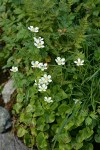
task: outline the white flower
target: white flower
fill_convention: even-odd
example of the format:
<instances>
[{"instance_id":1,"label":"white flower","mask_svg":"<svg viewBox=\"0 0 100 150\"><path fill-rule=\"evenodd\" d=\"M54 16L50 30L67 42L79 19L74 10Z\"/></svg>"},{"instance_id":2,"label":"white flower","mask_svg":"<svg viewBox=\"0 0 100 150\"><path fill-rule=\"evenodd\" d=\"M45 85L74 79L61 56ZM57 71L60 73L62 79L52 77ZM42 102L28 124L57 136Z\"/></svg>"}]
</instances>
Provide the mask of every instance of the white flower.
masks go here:
<instances>
[{"instance_id":1,"label":"white flower","mask_svg":"<svg viewBox=\"0 0 100 150\"><path fill-rule=\"evenodd\" d=\"M44 84L42 81L41 77L38 81L36 79L34 84L38 86L38 87L42 85L43 84Z\"/></svg>"},{"instance_id":2,"label":"white flower","mask_svg":"<svg viewBox=\"0 0 100 150\"><path fill-rule=\"evenodd\" d=\"M51 75L44 74L44 76L39 79L38 85L46 84L47 86L51 81L52 83L51 76Z\"/></svg>"},{"instance_id":3,"label":"white flower","mask_svg":"<svg viewBox=\"0 0 100 150\"><path fill-rule=\"evenodd\" d=\"M79 99L73 99L76 105L77 103L81 104L83 102L79 101Z\"/></svg>"},{"instance_id":4,"label":"white flower","mask_svg":"<svg viewBox=\"0 0 100 150\"><path fill-rule=\"evenodd\" d=\"M81 60L79 57L76 62L75 60L74 62L77 66L81 66L84 65L84 60Z\"/></svg>"},{"instance_id":5,"label":"white flower","mask_svg":"<svg viewBox=\"0 0 100 150\"><path fill-rule=\"evenodd\" d=\"M32 32L38 32L39 28L40 27L35 27L31 26L27 28Z\"/></svg>"},{"instance_id":6,"label":"white flower","mask_svg":"<svg viewBox=\"0 0 100 150\"><path fill-rule=\"evenodd\" d=\"M35 37L33 38L36 43L40 43L39 42L43 41L43 38L40 37L38 38Z\"/></svg>"},{"instance_id":7,"label":"white flower","mask_svg":"<svg viewBox=\"0 0 100 150\"><path fill-rule=\"evenodd\" d=\"M47 69L47 63L42 64L44 63L40 63L37 61L32 61L31 63L33 68L38 68L42 70L43 71Z\"/></svg>"},{"instance_id":8,"label":"white flower","mask_svg":"<svg viewBox=\"0 0 100 150\"><path fill-rule=\"evenodd\" d=\"M34 45L38 48L44 48L44 44L43 46L44 42L42 41L38 43L34 43Z\"/></svg>"},{"instance_id":9,"label":"white flower","mask_svg":"<svg viewBox=\"0 0 100 150\"><path fill-rule=\"evenodd\" d=\"M47 63L42 64L44 63L39 63L39 68L43 71L47 69Z\"/></svg>"},{"instance_id":10,"label":"white flower","mask_svg":"<svg viewBox=\"0 0 100 150\"><path fill-rule=\"evenodd\" d=\"M32 64L32 68L38 68L39 66L39 62L37 61L32 61L31 64Z\"/></svg>"},{"instance_id":11,"label":"white flower","mask_svg":"<svg viewBox=\"0 0 100 150\"><path fill-rule=\"evenodd\" d=\"M43 38L39 37L39 38L34 37L34 42L35 40L34 45L38 48L44 48L44 43Z\"/></svg>"},{"instance_id":12,"label":"white flower","mask_svg":"<svg viewBox=\"0 0 100 150\"><path fill-rule=\"evenodd\" d=\"M40 78L38 82L38 86L44 84L41 78Z\"/></svg>"},{"instance_id":13,"label":"white flower","mask_svg":"<svg viewBox=\"0 0 100 150\"><path fill-rule=\"evenodd\" d=\"M19 71L18 70L18 67L11 66L13 67L10 69L10 71L15 72Z\"/></svg>"},{"instance_id":14,"label":"white flower","mask_svg":"<svg viewBox=\"0 0 100 150\"><path fill-rule=\"evenodd\" d=\"M65 58L63 58L57 57L55 60L58 65L64 65L65 63Z\"/></svg>"},{"instance_id":15,"label":"white flower","mask_svg":"<svg viewBox=\"0 0 100 150\"><path fill-rule=\"evenodd\" d=\"M51 76L51 75L44 74L44 76L42 76L39 80L38 78L38 82L36 79L34 85L38 86L38 91L46 91L47 90L47 86L51 81L52 83Z\"/></svg>"},{"instance_id":16,"label":"white flower","mask_svg":"<svg viewBox=\"0 0 100 150\"><path fill-rule=\"evenodd\" d=\"M41 84L43 85L39 85L38 87L39 89L37 90L41 92L42 91L46 91L47 89L47 85L45 84Z\"/></svg>"},{"instance_id":17,"label":"white flower","mask_svg":"<svg viewBox=\"0 0 100 150\"><path fill-rule=\"evenodd\" d=\"M53 102L54 101L50 98L52 97L44 97L44 101L45 101L49 103Z\"/></svg>"},{"instance_id":18,"label":"white flower","mask_svg":"<svg viewBox=\"0 0 100 150\"><path fill-rule=\"evenodd\" d=\"M48 85L48 83L52 82L51 77L51 75L44 74L44 75L41 79L43 83Z\"/></svg>"}]
</instances>

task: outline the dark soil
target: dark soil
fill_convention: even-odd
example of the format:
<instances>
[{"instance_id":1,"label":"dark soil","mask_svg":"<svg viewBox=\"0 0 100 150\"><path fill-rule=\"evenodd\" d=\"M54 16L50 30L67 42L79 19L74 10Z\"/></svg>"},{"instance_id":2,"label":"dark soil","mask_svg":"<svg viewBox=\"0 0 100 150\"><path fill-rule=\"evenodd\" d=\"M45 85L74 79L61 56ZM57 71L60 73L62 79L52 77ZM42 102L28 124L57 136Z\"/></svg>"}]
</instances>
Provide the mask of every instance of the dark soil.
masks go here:
<instances>
[{"instance_id":1,"label":"dark soil","mask_svg":"<svg viewBox=\"0 0 100 150\"><path fill-rule=\"evenodd\" d=\"M93 143L94 149L95 150L100 150L100 143L93 142L95 143Z\"/></svg>"}]
</instances>

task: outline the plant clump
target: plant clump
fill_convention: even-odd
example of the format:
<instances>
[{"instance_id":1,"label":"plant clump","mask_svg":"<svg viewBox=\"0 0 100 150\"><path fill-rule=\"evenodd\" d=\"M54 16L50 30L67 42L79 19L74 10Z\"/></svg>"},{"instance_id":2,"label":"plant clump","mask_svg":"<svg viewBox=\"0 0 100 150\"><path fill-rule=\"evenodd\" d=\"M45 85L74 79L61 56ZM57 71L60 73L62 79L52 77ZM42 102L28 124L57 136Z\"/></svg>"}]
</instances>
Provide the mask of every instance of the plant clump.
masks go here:
<instances>
[{"instance_id":1,"label":"plant clump","mask_svg":"<svg viewBox=\"0 0 100 150\"><path fill-rule=\"evenodd\" d=\"M24 0L20 1L10 0L1 0L1 6L0 13L1 11L0 27L2 28L3 32L1 36L2 40L6 43L1 54L8 62L3 67L4 70L9 70L11 76L17 91L16 102L13 107L12 113L17 118L14 127L17 133L17 136L22 138L25 144L29 147L37 146L38 150L93 150L93 141L100 143L100 103L100 59L99 44L100 40L99 35L99 8L100 2L97 0L94 3L93 0L86 1L74 0L51 0L53 1L45 0Z\"/></svg>"}]
</instances>

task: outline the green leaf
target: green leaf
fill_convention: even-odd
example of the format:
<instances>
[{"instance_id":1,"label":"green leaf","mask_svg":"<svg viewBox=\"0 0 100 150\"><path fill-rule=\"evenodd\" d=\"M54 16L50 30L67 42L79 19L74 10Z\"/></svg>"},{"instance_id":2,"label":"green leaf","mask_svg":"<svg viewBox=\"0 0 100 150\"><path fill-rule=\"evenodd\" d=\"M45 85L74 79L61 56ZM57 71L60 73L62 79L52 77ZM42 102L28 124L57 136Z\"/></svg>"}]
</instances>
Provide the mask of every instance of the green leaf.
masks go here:
<instances>
[{"instance_id":1,"label":"green leaf","mask_svg":"<svg viewBox=\"0 0 100 150\"><path fill-rule=\"evenodd\" d=\"M58 103L54 102L51 106L50 110L52 111L56 109L58 107Z\"/></svg>"},{"instance_id":2,"label":"green leaf","mask_svg":"<svg viewBox=\"0 0 100 150\"><path fill-rule=\"evenodd\" d=\"M25 29L21 28L23 29L20 29L16 36L16 39L19 40L24 39L28 37L28 33Z\"/></svg>"},{"instance_id":3,"label":"green leaf","mask_svg":"<svg viewBox=\"0 0 100 150\"><path fill-rule=\"evenodd\" d=\"M24 98L24 94L22 93L21 95L20 92L17 96L17 102L20 103L22 102Z\"/></svg>"},{"instance_id":4,"label":"green leaf","mask_svg":"<svg viewBox=\"0 0 100 150\"><path fill-rule=\"evenodd\" d=\"M24 127L20 127L19 126L18 131L17 133L18 137L23 137L27 132L26 128L25 130Z\"/></svg>"},{"instance_id":5,"label":"green leaf","mask_svg":"<svg viewBox=\"0 0 100 150\"><path fill-rule=\"evenodd\" d=\"M44 114L44 111L40 105L38 105L35 109L34 113L34 117L41 116Z\"/></svg>"},{"instance_id":6,"label":"green leaf","mask_svg":"<svg viewBox=\"0 0 100 150\"><path fill-rule=\"evenodd\" d=\"M26 124L31 124L32 118L32 113L30 112L26 113L28 112L23 112L21 113L20 114L20 122L22 122Z\"/></svg>"},{"instance_id":7,"label":"green leaf","mask_svg":"<svg viewBox=\"0 0 100 150\"><path fill-rule=\"evenodd\" d=\"M57 141L59 141L61 143L68 143L72 140L71 139L70 133L69 135L66 131L65 133L63 133L57 136Z\"/></svg>"},{"instance_id":8,"label":"green leaf","mask_svg":"<svg viewBox=\"0 0 100 150\"><path fill-rule=\"evenodd\" d=\"M33 136L37 136L36 128L34 127L30 127L31 133Z\"/></svg>"},{"instance_id":9,"label":"green leaf","mask_svg":"<svg viewBox=\"0 0 100 150\"><path fill-rule=\"evenodd\" d=\"M95 112L91 112L90 114L91 118L96 119L97 117L96 113Z\"/></svg>"},{"instance_id":10,"label":"green leaf","mask_svg":"<svg viewBox=\"0 0 100 150\"><path fill-rule=\"evenodd\" d=\"M2 7L0 4L0 12L4 12L6 8L3 4Z\"/></svg>"},{"instance_id":11,"label":"green leaf","mask_svg":"<svg viewBox=\"0 0 100 150\"><path fill-rule=\"evenodd\" d=\"M27 145L32 147L35 143L34 137L28 133L27 132L24 136L24 141L25 145Z\"/></svg>"},{"instance_id":12,"label":"green leaf","mask_svg":"<svg viewBox=\"0 0 100 150\"><path fill-rule=\"evenodd\" d=\"M99 143L100 143L100 134L96 134L94 137L96 142Z\"/></svg>"},{"instance_id":13,"label":"green leaf","mask_svg":"<svg viewBox=\"0 0 100 150\"><path fill-rule=\"evenodd\" d=\"M55 118L55 114L53 112L51 113L45 112L44 116L45 120L46 123L50 123L54 122Z\"/></svg>"},{"instance_id":14,"label":"green leaf","mask_svg":"<svg viewBox=\"0 0 100 150\"><path fill-rule=\"evenodd\" d=\"M92 119L89 117L87 117L85 121L86 125L91 125L92 123Z\"/></svg>"},{"instance_id":15,"label":"green leaf","mask_svg":"<svg viewBox=\"0 0 100 150\"><path fill-rule=\"evenodd\" d=\"M94 16L98 16L99 14L99 10L95 10L93 13Z\"/></svg>"},{"instance_id":16,"label":"green leaf","mask_svg":"<svg viewBox=\"0 0 100 150\"><path fill-rule=\"evenodd\" d=\"M77 120L75 124L77 126L81 126L81 125L85 119L85 117L81 115L80 115L76 117L76 121Z\"/></svg>"},{"instance_id":17,"label":"green leaf","mask_svg":"<svg viewBox=\"0 0 100 150\"><path fill-rule=\"evenodd\" d=\"M69 129L70 131L70 127L71 129L74 125L75 124L73 120L71 120L67 125L66 124L64 128L66 128L64 129L68 131Z\"/></svg>"},{"instance_id":18,"label":"green leaf","mask_svg":"<svg viewBox=\"0 0 100 150\"><path fill-rule=\"evenodd\" d=\"M70 113L71 109L70 108L66 103L66 102L62 104L58 107L58 111L59 115L63 115L66 116L64 115Z\"/></svg>"},{"instance_id":19,"label":"green leaf","mask_svg":"<svg viewBox=\"0 0 100 150\"><path fill-rule=\"evenodd\" d=\"M37 127L37 130L43 131L45 124L45 119L43 117L41 117L39 118L38 119L36 123Z\"/></svg>"},{"instance_id":20,"label":"green leaf","mask_svg":"<svg viewBox=\"0 0 100 150\"><path fill-rule=\"evenodd\" d=\"M38 144L38 147L43 148L47 147L47 143L45 139L46 137L43 132L41 132L37 135L36 139Z\"/></svg>"},{"instance_id":21,"label":"green leaf","mask_svg":"<svg viewBox=\"0 0 100 150\"><path fill-rule=\"evenodd\" d=\"M15 113L19 113L22 107L22 104L20 103L16 103L13 107L13 109L17 112Z\"/></svg>"},{"instance_id":22,"label":"green leaf","mask_svg":"<svg viewBox=\"0 0 100 150\"><path fill-rule=\"evenodd\" d=\"M28 106L26 108L26 112L29 113L34 112L34 105L32 104L28 104Z\"/></svg>"},{"instance_id":23,"label":"green leaf","mask_svg":"<svg viewBox=\"0 0 100 150\"><path fill-rule=\"evenodd\" d=\"M93 145L90 143L85 143L85 145L83 145L82 150L93 150Z\"/></svg>"},{"instance_id":24,"label":"green leaf","mask_svg":"<svg viewBox=\"0 0 100 150\"><path fill-rule=\"evenodd\" d=\"M22 12L23 11L19 8L16 8L14 11L15 14L21 14Z\"/></svg>"},{"instance_id":25,"label":"green leaf","mask_svg":"<svg viewBox=\"0 0 100 150\"><path fill-rule=\"evenodd\" d=\"M68 98L68 94L65 93L64 90L60 89L61 90L55 91L53 92L57 94L55 94L55 99L57 99L57 101L60 101L64 99Z\"/></svg>"},{"instance_id":26,"label":"green leaf","mask_svg":"<svg viewBox=\"0 0 100 150\"><path fill-rule=\"evenodd\" d=\"M85 129L84 127L81 131L80 129L79 132L76 137L77 142L80 143L84 140L88 139L89 138L90 138L93 133L93 130L91 128L87 127Z\"/></svg>"},{"instance_id":27,"label":"green leaf","mask_svg":"<svg viewBox=\"0 0 100 150\"><path fill-rule=\"evenodd\" d=\"M78 149L82 148L83 144L83 142L79 143L76 142L73 146L76 150L80 150Z\"/></svg>"}]
</instances>

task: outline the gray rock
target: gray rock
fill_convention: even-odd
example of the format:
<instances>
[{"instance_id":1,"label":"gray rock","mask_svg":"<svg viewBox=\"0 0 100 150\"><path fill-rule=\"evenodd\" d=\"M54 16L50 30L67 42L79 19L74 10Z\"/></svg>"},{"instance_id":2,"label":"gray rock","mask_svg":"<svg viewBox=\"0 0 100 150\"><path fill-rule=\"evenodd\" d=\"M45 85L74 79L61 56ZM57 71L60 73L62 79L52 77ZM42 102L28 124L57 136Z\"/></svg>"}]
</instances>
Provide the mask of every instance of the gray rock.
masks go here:
<instances>
[{"instance_id":1,"label":"gray rock","mask_svg":"<svg viewBox=\"0 0 100 150\"><path fill-rule=\"evenodd\" d=\"M25 146L18 138L11 133L9 132L1 134L0 135L0 150L32 150L34 149L30 149Z\"/></svg>"},{"instance_id":2,"label":"gray rock","mask_svg":"<svg viewBox=\"0 0 100 150\"><path fill-rule=\"evenodd\" d=\"M11 96L15 90L16 88L14 86L14 81L11 79L9 79L6 84L5 84L3 89L2 92L2 97L4 101L4 103L8 103L10 100Z\"/></svg>"},{"instance_id":3,"label":"gray rock","mask_svg":"<svg viewBox=\"0 0 100 150\"><path fill-rule=\"evenodd\" d=\"M4 108L0 106L0 133L4 132L11 127L12 123L11 122L11 118L9 113L8 110L7 110Z\"/></svg>"}]
</instances>

